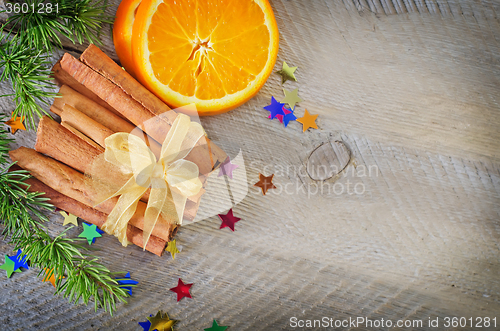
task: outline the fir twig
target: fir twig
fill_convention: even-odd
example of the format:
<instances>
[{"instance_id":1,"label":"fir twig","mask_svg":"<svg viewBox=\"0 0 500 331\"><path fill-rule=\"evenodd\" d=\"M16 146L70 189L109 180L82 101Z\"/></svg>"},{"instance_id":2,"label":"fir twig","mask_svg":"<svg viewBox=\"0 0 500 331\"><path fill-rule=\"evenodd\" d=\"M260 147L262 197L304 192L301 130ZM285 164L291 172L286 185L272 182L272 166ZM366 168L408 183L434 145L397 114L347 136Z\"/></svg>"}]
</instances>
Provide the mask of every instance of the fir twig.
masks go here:
<instances>
[{"instance_id":1,"label":"fir twig","mask_svg":"<svg viewBox=\"0 0 500 331\"><path fill-rule=\"evenodd\" d=\"M14 140L9 138L8 137L8 132L4 129L0 129L0 164L4 164L7 163L8 152L9 150L9 144ZM4 114L0 114L0 123L2 124L8 120L7 116Z\"/></svg>"},{"instance_id":2,"label":"fir twig","mask_svg":"<svg viewBox=\"0 0 500 331\"><path fill-rule=\"evenodd\" d=\"M14 96L16 107L12 116L17 116L24 117L28 127L34 129L35 127L35 114L39 117L48 114L39 104L49 105L46 98L54 98L58 94L47 90L53 89L56 86L51 82L48 56L43 53L25 45L21 40L17 35L6 41L3 35L0 39L0 43L3 42L0 47L0 66L3 70L0 76L0 83L8 79L11 83L15 93L1 96Z\"/></svg>"},{"instance_id":3,"label":"fir twig","mask_svg":"<svg viewBox=\"0 0 500 331\"><path fill-rule=\"evenodd\" d=\"M42 197L43 193L27 192L28 186L24 181L30 177L28 172L24 170L7 171L11 164L5 169L0 171L0 219L4 226L3 236L11 236L11 243L15 244L15 249L21 249L30 261L31 266L40 268L39 276L48 277L53 273L56 280L56 294L61 293L71 301L77 303L81 298L86 305L93 298L96 310L100 306L112 314L118 302L124 302L128 294L112 277L113 273L99 263L97 257L82 253L89 248L79 244L84 238L71 239L66 237L66 230L53 239L42 224L48 220L43 211L52 210L53 206L47 203L47 199ZM6 130L0 127L0 165L6 166L7 160L7 145L10 140L6 138Z\"/></svg>"},{"instance_id":4,"label":"fir twig","mask_svg":"<svg viewBox=\"0 0 500 331\"><path fill-rule=\"evenodd\" d=\"M49 91L55 87L52 83L50 77L50 62L47 54L62 46L61 36L65 36L73 42L81 44L85 42L100 44L99 34L102 29L102 25L106 23L112 24L113 20L111 16L105 15L105 11L108 5L102 0L26 0L28 12L13 13L2 27L2 34L7 26L17 33L9 40L11 32L4 34L0 37L0 67L4 68L0 78L0 82L10 79L14 93L5 96L13 96L16 104L14 115L25 117L28 129L35 129L35 118L48 114L40 105L47 104L46 98L53 98L58 94ZM50 12L47 8L50 3ZM42 10L38 10L42 4Z\"/></svg>"}]
</instances>

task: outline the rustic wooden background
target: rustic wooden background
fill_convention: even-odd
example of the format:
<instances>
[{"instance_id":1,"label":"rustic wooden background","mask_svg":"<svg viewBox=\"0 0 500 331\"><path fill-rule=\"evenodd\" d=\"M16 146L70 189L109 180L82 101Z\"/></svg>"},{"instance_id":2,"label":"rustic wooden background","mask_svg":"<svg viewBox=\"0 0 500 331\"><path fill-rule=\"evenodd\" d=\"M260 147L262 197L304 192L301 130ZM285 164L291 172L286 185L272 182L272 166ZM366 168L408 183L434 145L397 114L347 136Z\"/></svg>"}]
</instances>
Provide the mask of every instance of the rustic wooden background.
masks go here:
<instances>
[{"instance_id":1,"label":"rustic wooden background","mask_svg":"<svg viewBox=\"0 0 500 331\"><path fill-rule=\"evenodd\" d=\"M106 235L95 242L104 263L112 270L129 271L139 283L127 305L121 305L113 317L101 310L94 312L93 306L73 305L54 295L54 288L36 277L36 269L17 274L8 279L1 273L0 306L2 330L140 330L138 322L161 309L179 321L177 330L199 330L210 327L213 319L233 330L271 330L292 329L288 320L293 316L303 319L366 317L372 319L423 319L451 316L500 318L500 142L500 48L500 2L490 0L271 0L281 34L278 60L300 68L295 72L299 82L286 82L286 89L298 88L303 101L295 112L301 117L305 108L318 115L318 129L302 133L300 123L292 122L286 129L277 121L269 121L263 108L272 95L282 98L280 77L274 73L259 94L240 108L222 115L201 120L209 135L226 148L242 147L250 193L233 210L241 219L234 232L219 229L220 222L216 216L182 228L177 237L184 250L173 262L169 256L159 258L134 247L123 249L115 238ZM325 181L322 188L303 171L311 152L324 142L343 141L353 156L345 172ZM275 173L275 182L289 191L271 191L265 197L253 186L262 170L267 175ZM169 288L176 286L178 277L193 285L192 297L178 302ZM34 146L35 132L18 132L13 146ZM108 28L103 31L105 52L116 59ZM51 215L53 234L63 230L61 215ZM0 102L2 112L11 113L13 101L3 97ZM0 240L0 253L12 254L12 247ZM8 83L0 85L1 94L9 92ZM76 54L86 47L67 46ZM82 229L74 229L69 235L76 236ZM326 190L336 184L336 192Z\"/></svg>"}]
</instances>

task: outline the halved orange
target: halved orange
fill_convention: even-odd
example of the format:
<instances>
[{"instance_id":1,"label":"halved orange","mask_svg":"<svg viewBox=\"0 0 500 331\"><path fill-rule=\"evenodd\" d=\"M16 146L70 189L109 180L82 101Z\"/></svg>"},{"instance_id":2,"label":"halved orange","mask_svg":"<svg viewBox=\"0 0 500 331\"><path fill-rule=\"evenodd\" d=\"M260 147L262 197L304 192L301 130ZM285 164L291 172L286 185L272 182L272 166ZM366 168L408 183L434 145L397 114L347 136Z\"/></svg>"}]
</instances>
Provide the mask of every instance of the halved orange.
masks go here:
<instances>
[{"instance_id":1,"label":"halved orange","mask_svg":"<svg viewBox=\"0 0 500 331\"><path fill-rule=\"evenodd\" d=\"M118 7L113 27L113 41L115 46L115 50L119 58L122 65L129 73L133 75L133 71L132 46L132 29L138 7L142 0L123 0Z\"/></svg>"},{"instance_id":2,"label":"halved orange","mask_svg":"<svg viewBox=\"0 0 500 331\"><path fill-rule=\"evenodd\" d=\"M133 72L142 83L159 97L172 107L180 107L194 102L200 115L213 115L228 111L244 103L257 93L272 72L277 57L279 37L277 26L272 9L267 0L143 0L138 9L133 26L132 41Z\"/></svg>"}]
</instances>

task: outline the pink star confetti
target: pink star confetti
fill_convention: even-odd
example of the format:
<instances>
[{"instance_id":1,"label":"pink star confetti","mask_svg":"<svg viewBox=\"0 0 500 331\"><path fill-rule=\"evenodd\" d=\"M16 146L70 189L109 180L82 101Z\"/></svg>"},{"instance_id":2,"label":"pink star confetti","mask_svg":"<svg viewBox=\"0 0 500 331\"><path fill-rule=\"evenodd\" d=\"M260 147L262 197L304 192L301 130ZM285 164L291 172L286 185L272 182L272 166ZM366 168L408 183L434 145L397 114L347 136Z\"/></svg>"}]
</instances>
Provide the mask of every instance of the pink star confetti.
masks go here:
<instances>
[{"instance_id":1,"label":"pink star confetti","mask_svg":"<svg viewBox=\"0 0 500 331\"><path fill-rule=\"evenodd\" d=\"M233 179L233 170L234 170L239 167L238 165L234 164L232 164L230 159L228 156L227 159L221 164L220 169L218 176L219 177L226 175L227 176L231 179Z\"/></svg>"}]
</instances>

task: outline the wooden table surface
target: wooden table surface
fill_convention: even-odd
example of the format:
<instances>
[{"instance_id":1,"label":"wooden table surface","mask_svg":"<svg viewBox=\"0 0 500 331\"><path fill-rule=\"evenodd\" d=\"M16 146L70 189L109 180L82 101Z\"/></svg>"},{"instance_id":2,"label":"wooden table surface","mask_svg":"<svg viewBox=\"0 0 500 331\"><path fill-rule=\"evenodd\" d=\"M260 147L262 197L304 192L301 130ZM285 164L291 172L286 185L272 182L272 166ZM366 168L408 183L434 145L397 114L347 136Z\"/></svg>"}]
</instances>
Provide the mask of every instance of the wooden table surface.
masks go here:
<instances>
[{"instance_id":1,"label":"wooden table surface","mask_svg":"<svg viewBox=\"0 0 500 331\"><path fill-rule=\"evenodd\" d=\"M105 235L94 243L104 264L113 271L128 271L139 284L126 304L120 305L113 317L101 310L94 312L92 305L74 305L54 295L54 288L36 277L37 269L15 274L9 279L1 273L0 306L2 330L141 330L137 323L161 309L178 321L177 330L199 330L210 327L213 319L233 330L294 330L289 318L307 319L363 317L373 320L423 320L423 329L428 329L428 319L440 318L440 329L444 329L444 317L495 317L500 325L500 125L500 20L500 3L495 0L271 0L280 32L280 47L276 71L283 61L300 68L296 71L297 82L286 82L285 89L298 88L302 100L295 113L302 117L305 108L318 115L318 129L302 133L301 125L294 121L286 129L277 120L270 121L262 107L269 103L271 96L282 97L280 77L273 73L261 91L251 101L228 113L201 120L208 134L225 149L242 149L249 192L233 211L241 219L234 233L227 229L219 230L220 221L216 215L182 228L176 238L184 248L174 261L167 255L159 258L136 247L122 248L116 238ZM312 150L325 143L340 141L351 151L351 161L345 171L323 182L312 179L305 169ZM258 173L273 174L280 189L263 196L253 185L258 179ZM192 299L177 300L169 288L176 286L178 277L192 285ZM35 145L35 132L17 132L12 147ZM116 59L108 29L103 29L104 51ZM62 216L52 213L50 228L54 235L62 230ZM0 100L2 112L10 113L15 105L8 97ZM1 254L12 254L12 248L3 239L0 243ZM330 151L316 159L326 165L333 161ZM10 85L0 84L0 94L10 93ZM118 0L111 0L110 13L115 14ZM78 54L86 45L67 47ZM73 229L68 235L77 236L81 229ZM62 55L62 51L54 54L54 61ZM206 199L201 204L217 205Z\"/></svg>"}]
</instances>

